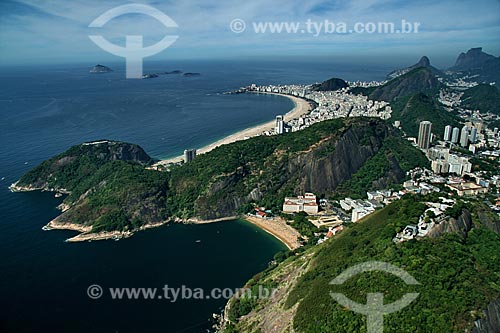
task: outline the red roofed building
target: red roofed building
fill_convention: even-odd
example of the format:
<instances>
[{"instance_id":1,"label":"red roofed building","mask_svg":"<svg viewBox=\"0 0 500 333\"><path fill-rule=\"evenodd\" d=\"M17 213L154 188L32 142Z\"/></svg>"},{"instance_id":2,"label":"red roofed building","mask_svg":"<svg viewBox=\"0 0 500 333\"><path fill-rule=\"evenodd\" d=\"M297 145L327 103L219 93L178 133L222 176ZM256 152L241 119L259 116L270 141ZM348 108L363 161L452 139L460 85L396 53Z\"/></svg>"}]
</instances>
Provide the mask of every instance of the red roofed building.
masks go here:
<instances>
[{"instance_id":1,"label":"red roofed building","mask_svg":"<svg viewBox=\"0 0 500 333\"><path fill-rule=\"evenodd\" d=\"M304 211L309 214L317 214L319 210L316 197L313 193L305 193L305 196L291 197L286 197L284 201L283 208L283 212L288 213L296 213Z\"/></svg>"}]
</instances>

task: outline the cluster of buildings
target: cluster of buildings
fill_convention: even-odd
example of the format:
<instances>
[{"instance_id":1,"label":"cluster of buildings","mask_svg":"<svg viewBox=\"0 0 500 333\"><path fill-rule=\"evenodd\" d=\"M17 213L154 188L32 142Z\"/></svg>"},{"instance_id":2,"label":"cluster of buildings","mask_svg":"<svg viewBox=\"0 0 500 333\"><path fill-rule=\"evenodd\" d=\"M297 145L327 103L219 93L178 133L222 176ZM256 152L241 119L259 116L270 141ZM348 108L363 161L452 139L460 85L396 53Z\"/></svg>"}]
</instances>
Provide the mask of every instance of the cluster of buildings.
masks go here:
<instances>
[{"instance_id":1,"label":"cluster of buildings","mask_svg":"<svg viewBox=\"0 0 500 333\"><path fill-rule=\"evenodd\" d=\"M362 199L355 200L350 198L346 198L339 201L342 208L345 212L351 212L351 222L356 222L368 215L372 213L377 209L384 207L381 203L375 200L360 200Z\"/></svg>"},{"instance_id":2,"label":"cluster of buildings","mask_svg":"<svg viewBox=\"0 0 500 333\"><path fill-rule=\"evenodd\" d=\"M263 219L267 219L273 217L272 211L270 210L268 210L264 207L255 207L253 212L252 213L248 213L249 216L254 216Z\"/></svg>"},{"instance_id":3,"label":"cluster of buildings","mask_svg":"<svg viewBox=\"0 0 500 333\"><path fill-rule=\"evenodd\" d=\"M350 94L346 89L336 91L316 92L307 93L306 97L316 103L317 107L304 117L304 119L292 125L298 130L317 122L331 119L349 117L358 117L362 116L371 117L377 117L385 120L390 118L392 113L392 109L386 101L377 101L369 100L367 96Z\"/></svg>"},{"instance_id":4,"label":"cluster of buildings","mask_svg":"<svg viewBox=\"0 0 500 333\"><path fill-rule=\"evenodd\" d=\"M449 125L445 127L443 138L444 140L431 147L431 143L433 139L432 130L432 123L428 121L422 121L419 128L418 146L425 151L427 157L431 162L431 168L434 175L447 175L443 182L445 186L459 196L472 196L487 193L492 179L485 179L481 172L473 172L473 165L471 161L471 155L475 154L481 149L487 146L489 141L494 144L498 142L498 129L489 130L485 129L485 136L483 133L483 121L469 121L460 129ZM500 154L498 151L483 151L477 158L487 158L496 159ZM469 153L454 152L454 147L459 146L464 149L468 149Z\"/></svg>"},{"instance_id":5,"label":"cluster of buildings","mask_svg":"<svg viewBox=\"0 0 500 333\"><path fill-rule=\"evenodd\" d=\"M451 153L449 148L445 146L436 146L427 150L426 155L431 162L431 168L434 173L439 174L452 174L464 176L466 173L472 173L472 164L468 156L460 156L456 154Z\"/></svg>"},{"instance_id":6,"label":"cluster of buildings","mask_svg":"<svg viewBox=\"0 0 500 333\"><path fill-rule=\"evenodd\" d=\"M339 201L339 203L343 211L351 213L351 222L356 222L372 213L379 208L381 208L392 202L401 199L406 194L411 193L424 195L433 192L440 192L439 188L424 181L415 181L411 180L403 183L403 189L398 191L392 190L380 190L367 192L367 199L359 199L345 198Z\"/></svg>"},{"instance_id":7,"label":"cluster of buildings","mask_svg":"<svg viewBox=\"0 0 500 333\"><path fill-rule=\"evenodd\" d=\"M328 231L324 237L319 239L317 243L318 244L320 244L324 242L328 239L334 236L345 229L344 228L342 225L336 225L338 226L330 227L328 230ZM318 236L320 235L319 233Z\"/></svg>"},{"instance_id":8,"label":"cluster of buildings","mask_svg":"<svg viewBox=\"0 0 500 333\"><path fill-rule=\"evenodd\" d=\"M464 76L456 78L452 80L445 80L442 78L438 78L439 81L449 87L452 88L459 90L465 90L469 88L471 88L478 85L478 83L473 79L476 77L467 75L468 76ZM444 72L447 74L453 74L450 72Z\"/></svg>"},{"instance_id":9,"label":"cluster of buildings","mask_svg":"<svg viewBox=\"0 0 500 333\"><path fill-rule=\"evenodd\" d=\"M469 148L469 144L474 145L471 151L475 152L479 145L475 145L478 141L478 136L482 128L482 123L473 124L469 122L470 123L464 125L461 129L457 127L454 128L450 125L446 125L443 137L445 143L450 146L459 144L463 148ZM417 142L418 146L422 149L425 150L429 149L435 137L432 132L432 123L429 121L422 121L419 125L419 132ZM482 134L480 138L483 138Z\"/></svg>"},{"instance_id":10,"label":"cluster of buildings","mask_svg":"<svg viewBox=\"0 0 500 333\"><path fill-rule=\"evenodd\" d=\"M348 89L344 89L336 91L312 91L311 86L295 85L276 86L272 85L264 86L253 85L239 90L246 91L284 94L304 98L316 104L316 107L307 114L300 117L301 118L291 120L286 123L283 120L283 116L277 116L275 129L273 133L263 133L266 134L280 134L291 131L298 131L307 128L315 123L327 120L346 117L358 117L362 116L371 117L377 117L385 120L391 117L392 110L388 102L382 101L377 101L369 100L367 96L350 94ZM362 85L358 82L360 86L368 86L380 85L380 82L373 82Z\"/></svg>"}]
</instances>

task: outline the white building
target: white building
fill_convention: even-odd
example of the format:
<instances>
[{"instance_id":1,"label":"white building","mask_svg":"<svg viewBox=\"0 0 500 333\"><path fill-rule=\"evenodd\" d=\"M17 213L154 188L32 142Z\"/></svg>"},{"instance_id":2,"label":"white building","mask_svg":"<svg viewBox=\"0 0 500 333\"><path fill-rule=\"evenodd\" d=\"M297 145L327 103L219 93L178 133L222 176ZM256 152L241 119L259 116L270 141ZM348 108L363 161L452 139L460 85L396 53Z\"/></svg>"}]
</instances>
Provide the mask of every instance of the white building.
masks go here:
<instances>
[{"instance_id":1,"label":"white building","mask_svg":"<svg viewBox=\"0 0 500 333\"><path fill-rule=\"evenodd\" d=\"M452 130L452 126L448 125L445 128L444 137L444 141L449 141L451 140Z\"/></svg>"},{"instance_id":2,"label":"white building","mask_svg":"<svg viewBox=\"0 0 500 333\"><path fill-rule=\"evenodd\" d=\"M282 115L278 115L277 117L276 115L276 123L275 130L276 134L283 134L284 132L284 118Z\"/></svg>"},{"instance_id":3,"label":"white building","mask_svg":"<svg viewBox=\"0 0 500 333\"><path fill-rule=\"evenodd\" d=\"M352 222L356 222L375 211L375 208L371 207L362 207L354 208L352 212L351 220Z\"/></svg>"},{"instance_id":4,"label":"white building","mask_svg":"<svg viewBox=\"0 0 500 333\"><path fill-rule=\"evenodd\" d=\"M460 132L459 128L455 127L452 132L452 135L451 142L457 144L459 140Z\"/></svg>"},{"instance_id":5,"label":"white building","mask_svg":"<svg viewBox=\"0 0 500 333\"><path fill-rule=\"evenodd\" d=\"M420 121L418 140L418 146L422 149L428 149L430 146L432 132L431 134L432 127L432 123L429 121L422 121L421 123Z\"/></svg>"},{"instance_id":6,"label":"white building","mask_svg":"<svg viewBox=\"0 0 500 333\"><path fill-rule=\"evenodd\" d=\"M317 214L319 210L319 206L318 205L316 196L312 193L305 193L305 196L291 197L286 197L283 204L283 212L288 213L296 213L304 211L309 214Z\"/></svg>"}]
</instances>

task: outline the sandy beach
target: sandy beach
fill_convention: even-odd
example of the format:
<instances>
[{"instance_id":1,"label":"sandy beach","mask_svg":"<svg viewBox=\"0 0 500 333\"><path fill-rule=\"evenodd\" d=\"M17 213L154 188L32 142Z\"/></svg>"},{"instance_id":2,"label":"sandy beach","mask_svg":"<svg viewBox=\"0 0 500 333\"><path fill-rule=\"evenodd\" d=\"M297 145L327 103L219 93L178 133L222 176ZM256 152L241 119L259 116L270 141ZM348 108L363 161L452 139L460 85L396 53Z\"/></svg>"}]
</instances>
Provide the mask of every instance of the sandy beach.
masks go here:
<instances>
[{"instance_id":1,"label":"sandy beach","mask_svg":"<svg viewBox=\"0 0 500 333\"><path fill-rule=\"evenodd\" d=\"M257 217L249 216L245 216L244 219L249 222L259 227L275 237L285 244L291 251L301 246L300 242L298 240L300 236L299 232L292 227L286 224L284 220L280 218L270 219L262 219Z\"/></svg>"},{"instance_id":2,"label":"sandy beach","mask_svg":"<svg viewBox=\"0 0 500 333\"><path fill-rule=\"evenodd\" d=\"M234 142L243 140L260 135L261 134L266 131L272 130L275 126L275 120L272 120L263 124L242 130L197 150L197 154L204 154L222 145L229 144ZM286 97L293 101L294 105L294 108L284 115L284 120L288 121L299 118L299 117L308 113L311 111L311 107L308 101L297 97L283 94L273 93L261 93L264 94L271 94ZM183 156L179 156L173 158L162 160L156 163L153 167L173 163L179 162L183 160Z\"/></svg>"}]
</instances>

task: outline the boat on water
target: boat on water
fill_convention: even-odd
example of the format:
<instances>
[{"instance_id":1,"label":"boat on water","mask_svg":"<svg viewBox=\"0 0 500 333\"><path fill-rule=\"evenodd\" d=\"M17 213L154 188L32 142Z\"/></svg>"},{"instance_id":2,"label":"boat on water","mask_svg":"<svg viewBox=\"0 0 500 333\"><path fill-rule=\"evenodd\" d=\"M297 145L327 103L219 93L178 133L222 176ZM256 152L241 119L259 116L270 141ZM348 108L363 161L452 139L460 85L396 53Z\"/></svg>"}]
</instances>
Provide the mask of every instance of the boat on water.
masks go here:
<instances>
[{"instance_id":1,"label":"boat on water","mask_svg":"<svg viewBox=\"0 0 500 333\"><path fill-rule=\"evenodd\" d=\"M201 240L197 240L194 242L198 243L201 243Z\"/></svg>"},{"instance_id":2,"label":"boat on water","mask_svg":"<svg viewBox=\"0 0 500 333\"><path fill-rule=\"evenodd\" d=\"M55 197L56 198L62 197L62 194L58 192L54 195Z\"/></svg>"},{"instance_id":3,"label":"boat on water","mask_svg":"<svg viewBox=\"0 0 500 333\"><path fill-rule=\"evenodd\" d=\"M42 230L47 231L53 230L52 229L52 228L46 225L42 227Z\"/></svg>"}]
</instances>

